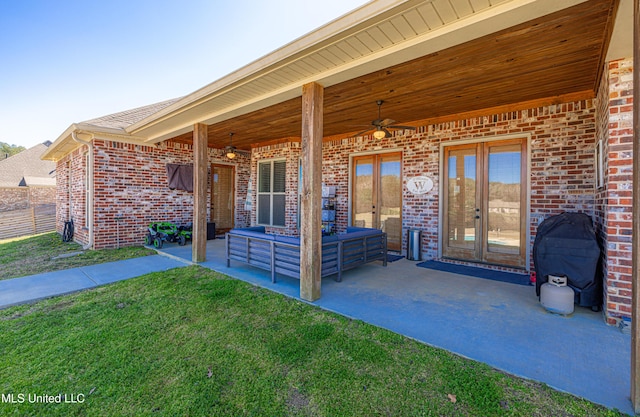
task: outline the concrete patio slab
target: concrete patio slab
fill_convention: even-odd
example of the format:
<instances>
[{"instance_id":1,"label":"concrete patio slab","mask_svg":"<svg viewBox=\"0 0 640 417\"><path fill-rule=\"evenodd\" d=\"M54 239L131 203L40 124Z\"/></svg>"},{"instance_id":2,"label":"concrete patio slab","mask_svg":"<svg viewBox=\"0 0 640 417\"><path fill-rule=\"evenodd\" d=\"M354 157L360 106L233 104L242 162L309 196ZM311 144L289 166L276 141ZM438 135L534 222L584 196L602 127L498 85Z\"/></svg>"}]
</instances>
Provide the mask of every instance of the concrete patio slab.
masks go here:
<instances>
[{"instance_id":1,"label":"concrete patio slab","mask_svg":"<svg viewBox=\"0 0 640 417\"><path fill-rule=\"evenodd\" d=\"M416 263L403 259L384 267L379 263L367 264L343 274L343 281L339 283L328 277L322 280L322 297L313 304L325 309L384 328L491 366L514 375L542 382L552 387L629 414L633 414L630 398L630 336L605 324L602 314L580 307L568 317L548 313L540 304L535 294L535 287L518 285L415 267ZM233 261L228 269L224 259L224 240L208 241L206 262L201 265L256 285L299 299L299 280L278 276L278 283L272 284L268 272ZM191 260L191 248L167 245L162 251Z\"/></svg>"}]
</instances>

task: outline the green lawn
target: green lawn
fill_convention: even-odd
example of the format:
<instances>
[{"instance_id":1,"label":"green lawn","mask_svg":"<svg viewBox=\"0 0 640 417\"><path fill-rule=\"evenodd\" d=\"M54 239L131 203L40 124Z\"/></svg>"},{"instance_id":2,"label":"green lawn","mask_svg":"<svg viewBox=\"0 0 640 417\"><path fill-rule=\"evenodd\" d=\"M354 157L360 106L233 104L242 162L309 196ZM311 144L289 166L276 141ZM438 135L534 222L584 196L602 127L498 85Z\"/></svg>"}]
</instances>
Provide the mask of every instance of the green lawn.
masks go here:
<instances>
[{"instance_id":1,"label":"green lawn","mask_svg":"<svg viewBox=\"0 0 640 417\"><path fill-rule=\"evenodd\" d=\"M74 242L63 243L60 236L56 232L34 236L0 241L0 280L58 270L150 255L156 252L143 247L132 247L92 251L82 251L82 247ZM70 254L76 254L69 257L64 256Z\"/></svg>"},{"instance_id":2,"label":"green lawn","mask_svg":"<svg viewBox=\"0 0 640 417\"><path fill-rule=\"evenodd\" d=\"M156 273L88 291L0 311L0 392L6 400L24 395L24 403L0 402L0 415L95 416L500 416L619 416L614 412L530 381L508 376L491 368L370 325L335 314L196 266ZM82 398L82 403L43 404L29 402L29 394L48 395L67 394L67 400Z\"/></svg>"}]
</instances>

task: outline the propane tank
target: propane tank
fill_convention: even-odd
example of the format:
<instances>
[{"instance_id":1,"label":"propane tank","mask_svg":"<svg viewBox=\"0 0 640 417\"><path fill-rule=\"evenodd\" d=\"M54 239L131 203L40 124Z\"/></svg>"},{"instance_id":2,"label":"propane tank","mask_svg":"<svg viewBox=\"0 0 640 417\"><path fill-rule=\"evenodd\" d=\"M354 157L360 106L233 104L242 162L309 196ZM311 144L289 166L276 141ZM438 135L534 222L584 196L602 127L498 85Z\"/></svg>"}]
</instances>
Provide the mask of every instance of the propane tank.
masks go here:
<instances>
[{"instance_id":1,"label":"propane tank","mask_svg":"<svg viewBox=\"0 0 640 417\"><path fill-rule=\"evenodd\" d=\"M574 309L574 290L567 286L567 276L560 276L548 275L548 279L547 283L543 284L540 289L540 301L544 308L553 313L568 315L573 313Z\"/></svg>"}]
</instances>

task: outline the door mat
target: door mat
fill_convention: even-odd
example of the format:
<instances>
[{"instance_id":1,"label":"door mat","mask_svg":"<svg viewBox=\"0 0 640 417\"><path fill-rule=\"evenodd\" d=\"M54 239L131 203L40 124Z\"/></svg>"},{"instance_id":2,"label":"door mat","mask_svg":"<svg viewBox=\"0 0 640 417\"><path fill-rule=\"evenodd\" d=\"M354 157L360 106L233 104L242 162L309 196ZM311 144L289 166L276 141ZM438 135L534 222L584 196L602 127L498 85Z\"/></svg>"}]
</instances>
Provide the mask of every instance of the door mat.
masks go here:
<instances>
[{"instance_id":1,"label":"door mat","mask_svg":"<svg viewBox=\"0 0 640 417\"><path fill-rule=\"evenodd\" d=\"M403 258L403 256L402 255L398 255L392 254L387 253L387 262L394 262L398 260Z\"/></svg>"},{"instance_id":2,"label":"door mat","mask_svg":"<svg viewBox=\"0 0 640 417\"><path fill-rule=\"evenodd\" d=\"M470 276L498 281L527 286L531 285L529 274L523 274L492 270L488 269L469 266L436 261L431 260L416 264L419 268L420 267Z\"/></svg>"}]
</instances>

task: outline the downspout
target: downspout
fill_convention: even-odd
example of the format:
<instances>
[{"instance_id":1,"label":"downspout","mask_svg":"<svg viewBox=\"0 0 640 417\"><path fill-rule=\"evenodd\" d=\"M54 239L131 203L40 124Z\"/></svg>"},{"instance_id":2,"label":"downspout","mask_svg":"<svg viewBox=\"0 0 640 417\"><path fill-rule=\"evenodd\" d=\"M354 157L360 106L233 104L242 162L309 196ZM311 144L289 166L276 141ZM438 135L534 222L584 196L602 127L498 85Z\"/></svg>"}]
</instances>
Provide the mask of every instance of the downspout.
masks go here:
<instances>
[{"instance_id":1,"label":"downspout","mask_svg":"<svg viewBox=\"0 0 640 417\"><path fill-rule=\"evenodd\" d=\"M88 148L88 161L87 165L88 174L87 176L88 180L87 187L89 188L88 193L87 212L88 223L87 225L89 236L87 244L83 246L83 251L93 247L94 233L94 151L92 143L93 135L89 133L90 138L86 141L79 138L75 130L71 134L72 139L79 144L86 145Z\"/></svg>"}]
</instances>

